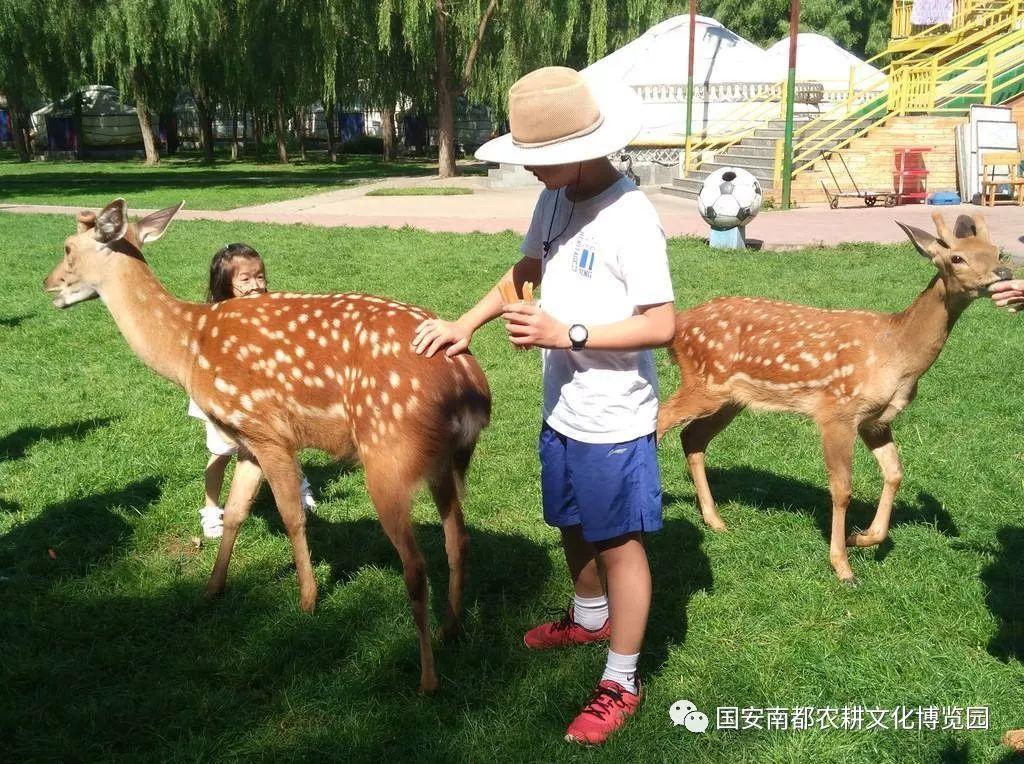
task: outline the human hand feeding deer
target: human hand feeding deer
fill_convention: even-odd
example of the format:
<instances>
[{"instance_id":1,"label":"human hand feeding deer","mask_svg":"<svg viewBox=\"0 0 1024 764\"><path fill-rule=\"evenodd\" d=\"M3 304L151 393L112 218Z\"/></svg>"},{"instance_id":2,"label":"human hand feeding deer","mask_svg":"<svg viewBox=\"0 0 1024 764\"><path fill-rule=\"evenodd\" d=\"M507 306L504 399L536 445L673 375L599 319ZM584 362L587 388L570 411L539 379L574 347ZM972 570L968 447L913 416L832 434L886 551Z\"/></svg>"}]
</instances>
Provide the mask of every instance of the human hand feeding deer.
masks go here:
<instances>
[{"instance_id":1,"label":"human hand feeding deer","mask_svg":"<svg viewBox=\"0 0 1024 764\"><path fill-rule=\"evenodd\" d=\"M461 498L466 474L479 434L489 421L491 400L487 380L473 356L427 358L409 351L414 327L430 315L422 308L359 292L321 295L274 292L203 304L177 300L160 283L142 256L142 246L161 237L181 204L129 223L125 201L117 198L97 215L80 213L76 232L64 241L64 257L43 283L60 309L98 296L103 300L132 350L154 371L184 388L208 419L242 448L225 510L220 548L206 591L212 596L223 591L234 541L265 475L292 545L302 609L310 613L315 608L316 590L300 493L299 449L318 448L340 458L357 458L364 466L367 489L383 528L401 558L405 583L419 638L422 692L434 692L438 684L429 634L425 567L410 524L411 501L418 486L426 482L441 516L450 572L447 609L441 631L443 637L453 637L459 626L469 540L463 519Z\"/></svg>"},{"instance_id":2,"label":"human hand feeding deer","mask_svg":"<svg viewBox=\"0 0 1024 764\"><path fill-rule=\"evenodd\" d=\"M704 521L716 531L726 527L715 506L705 471L705 453L709 444L744 408L797 413L811 418L820 429L832 501L830 560L837 576L846 583L856 583L845 548L878 545L888 534L894 498L904 474L890 428L892 420L915 398L918 381L938 357L957 319L974 299L986 295L1011 273L1002 263L981 215L959 217L952 232L938 212L933 215L938 237L912 226L900 224L920 254L939 271L910 307L896 314L849 310L828 310L762 299L733 297L719 298L678 313L676 338L670 350L681 371L681 387L660 407L658 439L674 427L682 426L681 440ZM854 443L858 434L877 460L884 482L876 514L867 530L846 536L846 513L851 497L851 469Z\"/></svg>"}]
</instances>

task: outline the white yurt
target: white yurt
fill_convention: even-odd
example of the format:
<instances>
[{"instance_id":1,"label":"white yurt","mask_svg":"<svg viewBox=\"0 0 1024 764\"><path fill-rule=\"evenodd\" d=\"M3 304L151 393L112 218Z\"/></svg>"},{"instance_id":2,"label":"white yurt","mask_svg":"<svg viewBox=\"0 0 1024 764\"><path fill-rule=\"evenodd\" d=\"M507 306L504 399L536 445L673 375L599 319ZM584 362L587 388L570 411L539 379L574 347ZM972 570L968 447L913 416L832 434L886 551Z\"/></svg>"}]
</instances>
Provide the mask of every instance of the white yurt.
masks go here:
<instances>
[{"instance_id":1,"label":"white yurt","mask_svg":"<svg viewBox=\"0 0 1024 764\"><path fill-rule=\"evenodd\" d=\"M801 82L813 81L822 83L824 90L825 103L844 100L848 95L852 73L854 87L859 91L867 90L881 92L887 88L887 78L881 71L838 45L828 37L813 33L799 33L797 39L797 80ZM774 44L767 51L771 78L780 81L788 76L789 38L785 37Z\"/></svg>"},{"instance_id":2,"label":"white yurt","mask_svg":"<svg viewBox=\"0 0 1024 764\"><path fill-rule=\"evenodd\" d=\"M686 85L689 42L689 15L679 15L661 22L636 39L588 67L585 72L596 79L624 83L636 89L644 103L644 128L636 142L665 140L685 134ZM769 72L770 59L764 50L733 32L714 19L697 15L696 20L694 74L695 93L692 130L714 132L716 119L778 81Z\"/></svg>"},{"instance_id":3,"label":"white yurt","mask_svg":"<svg viewBox=\"0 0 1024 764\"><path fill-rule=\"evenodd\" d=\"M142 140L136 109L121 102L117 89L107 85L91 85L81 89L82 144L92 147L112 147L141 146ZM42 148L49 144L49 129L67 132L74 113L73 94L55 101L32 113L31 120L35 143ZM63 134L57 143L63 143L68 137Z\"/></svg>"}]
</instances>

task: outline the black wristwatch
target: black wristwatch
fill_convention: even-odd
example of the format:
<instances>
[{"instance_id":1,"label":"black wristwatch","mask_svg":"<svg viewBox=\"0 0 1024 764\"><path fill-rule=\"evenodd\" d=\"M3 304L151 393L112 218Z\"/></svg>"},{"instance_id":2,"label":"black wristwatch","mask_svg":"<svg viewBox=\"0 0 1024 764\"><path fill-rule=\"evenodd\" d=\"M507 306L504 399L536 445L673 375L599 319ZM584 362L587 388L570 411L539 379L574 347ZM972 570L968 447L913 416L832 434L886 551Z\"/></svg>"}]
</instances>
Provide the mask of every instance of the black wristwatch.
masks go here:
<instances>
[{"instance_id":1,"label":"black wristwatch","mask_svg":"<svg viewBox=\"0 0 1024 764\"><path fill-rule=\"evenodd\" d=\"M569 327L568 334L571 345L571 350L576 351L582 350L585 346L589 337L589 333L586 327L581 324L575 324Z\"/></svg>"}]
</instances>

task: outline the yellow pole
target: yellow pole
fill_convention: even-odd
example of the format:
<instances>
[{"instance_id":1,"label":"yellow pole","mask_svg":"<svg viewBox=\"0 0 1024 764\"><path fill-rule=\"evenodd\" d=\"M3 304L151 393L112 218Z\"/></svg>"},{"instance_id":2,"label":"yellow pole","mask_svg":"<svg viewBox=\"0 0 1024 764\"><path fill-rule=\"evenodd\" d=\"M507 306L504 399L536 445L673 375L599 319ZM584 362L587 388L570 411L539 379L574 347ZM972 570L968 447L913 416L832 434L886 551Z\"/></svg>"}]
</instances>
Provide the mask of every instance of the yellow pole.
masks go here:
<instances>
[{"instance_id":1,"label":"yellow pole","mask_svg":"<svg viewBox=\"0 0 1024 764\"><path fill-rule=\"evenodd\" d=\"M992 103L994 71L994 51L990 50L987 55L984 95L984 104L989 105Z\"/></svg>"},{"instance_id":2,"label":"yellow pole","mask_svg":"<svg viewBox=\"0 0 1024 764\"><path fill-rule=\"evenodd\" d=\"M855 73L855 66L851 65L848 89L847 108L847 113L852 111L854 91Z\"/></svg>"},{"instance_id":3,"label":"yellow pole","mask_svg":"<svg viewBox=\"0 0 1024 764\"><path fill-rule=\"evenodd\" d=\"M930 111L935 109L937 104L937 87L939 76L939 67L937 57L932 59L931 73L929 87L929 93L928 102Z\"/></svg>"}]
</instances>

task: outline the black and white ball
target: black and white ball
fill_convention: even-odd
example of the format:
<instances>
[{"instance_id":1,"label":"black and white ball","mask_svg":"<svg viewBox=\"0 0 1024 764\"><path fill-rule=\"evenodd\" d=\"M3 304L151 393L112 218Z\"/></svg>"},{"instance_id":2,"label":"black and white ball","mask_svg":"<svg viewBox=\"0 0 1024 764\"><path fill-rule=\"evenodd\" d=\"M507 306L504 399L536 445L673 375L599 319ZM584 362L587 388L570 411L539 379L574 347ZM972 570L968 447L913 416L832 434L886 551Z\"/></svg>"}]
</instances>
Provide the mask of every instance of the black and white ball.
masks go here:
<instances>
[{"instance_id":1,"label":"black and white ball","mask_svg":"<svg viewBox=\"0 0 1024 764\"><path fill-rule=\"evenodd\" d=\"M763 195L760 181L748 171L741 168L727 167L716 170L705 180L698 196L698 210L703 219L714 229L722 231L748 224L758 213L761 207Z\"/></svg>"}]
</instances>

